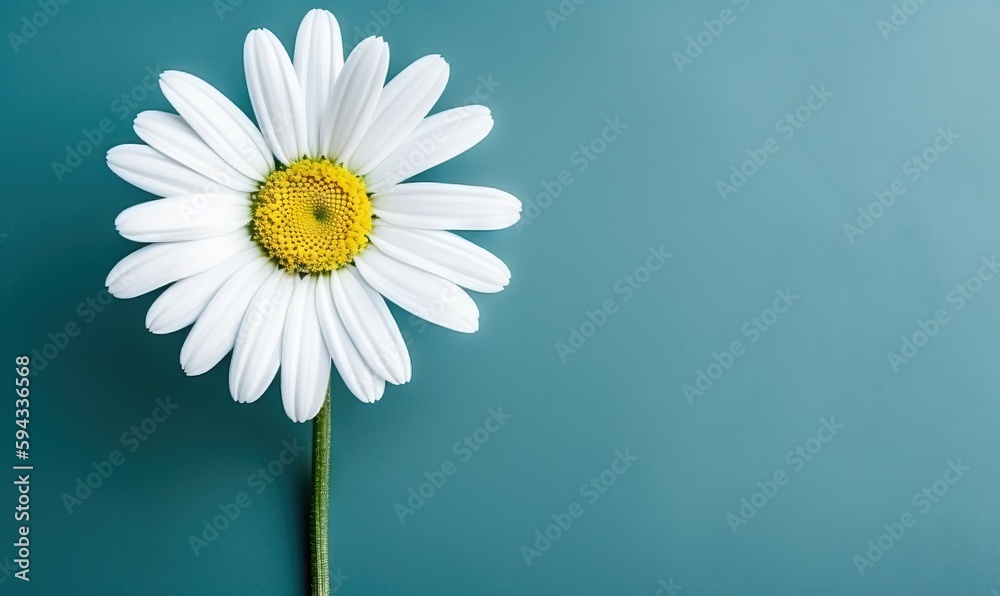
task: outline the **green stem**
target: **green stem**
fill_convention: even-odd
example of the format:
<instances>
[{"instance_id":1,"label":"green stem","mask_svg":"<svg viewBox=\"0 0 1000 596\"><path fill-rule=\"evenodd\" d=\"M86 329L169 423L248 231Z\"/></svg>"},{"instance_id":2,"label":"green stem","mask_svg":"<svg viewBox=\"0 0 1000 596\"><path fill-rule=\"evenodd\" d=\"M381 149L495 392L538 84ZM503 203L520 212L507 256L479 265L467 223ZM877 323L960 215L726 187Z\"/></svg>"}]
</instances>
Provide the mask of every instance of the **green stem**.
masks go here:
<instances>
[{"instance_id":1,"label":"green stem","mask_svg":"<svg viewBox=\"0 0 1000 596\"><path fill-rule=\"evenodd\" d=\"M330 392L328 387L323 406L313 422L311 502L310 510L311 530L310 541L313 596L329 596L330 590L328 528L331 438Z\"/></svg>"}]
</instances>

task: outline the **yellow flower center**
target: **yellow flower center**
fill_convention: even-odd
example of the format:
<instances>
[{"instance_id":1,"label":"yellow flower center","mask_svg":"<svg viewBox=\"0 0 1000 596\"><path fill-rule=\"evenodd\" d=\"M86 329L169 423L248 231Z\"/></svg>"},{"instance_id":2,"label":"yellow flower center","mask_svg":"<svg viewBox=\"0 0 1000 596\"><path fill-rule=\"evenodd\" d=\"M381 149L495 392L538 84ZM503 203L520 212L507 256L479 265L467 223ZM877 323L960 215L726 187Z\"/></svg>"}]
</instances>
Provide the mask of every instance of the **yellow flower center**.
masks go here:
<instances>
[{"instance_id":1,"label":"yellow flower center","mask_svg":"<svg viewBox=\"0 0 1000 596\"><path fill-rule=\"evenodd\" d=\"M285 269L306 273L329 272L347 264L366 247L372 226L372 206L363 180L345 169L326 160L303 159L269 175L252 199L252 238Z\"/></svg>"}]
</instances>

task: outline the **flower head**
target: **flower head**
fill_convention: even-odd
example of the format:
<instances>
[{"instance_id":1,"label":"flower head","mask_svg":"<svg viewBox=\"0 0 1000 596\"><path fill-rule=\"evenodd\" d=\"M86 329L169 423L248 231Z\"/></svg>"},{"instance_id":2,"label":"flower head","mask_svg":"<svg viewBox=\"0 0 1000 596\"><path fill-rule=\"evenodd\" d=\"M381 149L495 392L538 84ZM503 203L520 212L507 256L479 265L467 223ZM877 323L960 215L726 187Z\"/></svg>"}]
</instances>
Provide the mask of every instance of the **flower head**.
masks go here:
<instances>
[{"instance_id":1,"label":"flower head","mask_svg":"<svg viewBox=\"0 0 1000 596\"><path fill-rule=\"evenodd\" d=\"M214 87L192 74L170 71L161 74L161 90L178 114L150 111L137 116L134 129L145 144L115 146L108 154L109 167L127 182L162 198L127 208L115 221L123 237L149 244L118 262L107 278L108 289L119 298L135 297L172 283L151 306L145 322L152 333L169 333L193 324L181 351L181 365L189 376L207 372L233 350L229 379L231 393L238 402L257 401L280 370L282 400L288 417L299 422L313 418L322 406L332 362L351 391L365 403L380 400L386 385L409 382L411 371L408 349L383 297L433 323L464 333L478 330L478 308L464 289L495 293L507 285L511 273L497 257L448 230L495 230L517 222L522 207L515 197L493 188L431 183L404 183L406 179L459 155L482 140L494 126L489 110L479 105L457 108L427 116L445 88L450 69L437 55L420 58L386 84L390 48L380 37L365 38L344 61L339 24L329 11L312 10L300 25L292 60L274 34L262 29L249 33L243 53L247 84L257 125Z\"/></svg>"}]
</instances>

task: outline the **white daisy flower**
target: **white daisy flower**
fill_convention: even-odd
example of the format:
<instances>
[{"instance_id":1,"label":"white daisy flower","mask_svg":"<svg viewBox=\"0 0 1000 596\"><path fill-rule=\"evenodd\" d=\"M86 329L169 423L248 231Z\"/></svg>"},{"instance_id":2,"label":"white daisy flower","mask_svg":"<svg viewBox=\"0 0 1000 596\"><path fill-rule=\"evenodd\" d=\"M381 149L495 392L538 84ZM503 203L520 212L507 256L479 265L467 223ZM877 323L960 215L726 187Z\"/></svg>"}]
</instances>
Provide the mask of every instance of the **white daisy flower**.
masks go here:
<instances>
[{"instance_id":1,"label":"white daisy flower","mask_svg":"<svg viewBox=\"0 0 1000 596\"><path fill-rule=\"evenodd\" d=\"M205 374L233 350L229 381L233 398L244 403L259 399L280 369L282 402L288 416L299 423L314 418L323 404L332 362L351 391L365 403L380 400L387 382L401 385L412 378L408 350L383 296L411 313L446 328L468 333L478 330L478 307L464 289L497 293L509 283L510 271L498 257L447 230L494 230L509 227L519 219L521 203L508 193L493 188L403 181L462 153L484 139L494 125L489 110L482 106L462 107L427 116L447 85L449 65L437 54L419 59L386 84L390 49L380 37L365 38L344 61L340 27L331 13L313 9L299 27L292 60L271 31L255 30L245 40L244 63L250 98L259 128L218 90L194 75L169 70L159 77L162 91L178 114L148 111L137 116L134 129L145 144L123 145L108 151L108 166L125 181L162 198L127 208L115 221L120 234L133 241L151 243L119 261L107 278L108 291L120 298L132 298L172 283L151 306L145 322L151 333L170 333L193 324L181 351L180 363L187 375Z\"/></svg>"}]
</instances>

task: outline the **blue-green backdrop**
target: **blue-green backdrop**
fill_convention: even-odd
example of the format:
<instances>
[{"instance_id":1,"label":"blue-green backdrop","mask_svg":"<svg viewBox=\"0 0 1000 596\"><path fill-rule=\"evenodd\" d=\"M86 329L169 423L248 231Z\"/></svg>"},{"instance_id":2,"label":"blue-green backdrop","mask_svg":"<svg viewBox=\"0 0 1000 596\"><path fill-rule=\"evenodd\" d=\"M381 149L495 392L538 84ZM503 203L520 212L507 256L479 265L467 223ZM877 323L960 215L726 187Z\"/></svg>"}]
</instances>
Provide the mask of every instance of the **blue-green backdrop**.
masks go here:
<instances>
[{"instance_id":1,"label":"blue-green backdrop","mask_svg":"<svg viewBox=\"0 0 1000 596\"><path fill-rule=\"evenodd\" d=\"M307 590L306 507L310 428L285 418L276 386L253 406L236 405L227 393L226 362L201 378L185 378L176 361L185 333L153 337L142 323L155 294L127 301L109 300L102 286L109 267L135 247L114 233L115 214L149 196L117 179L104 165L107 148L136 140L130 124L138 110L169 109L153 78L166 68L190 71L210 81L248 112L241 48L248 30L268 26L291 48L300 18L316 5L336 12L349 49L367 32L385 36L392 48L391 74L425 53L444 54L453 72L439 109L475 101L491 107L498 125L485 143L422 178L502 187L525 201L523 224L500 233L470 235L510 263L514 280L504 293L479 297L482 331L469 337L424 325L394 308L409 342L415 376L374 406L357 402L335 378L331 541L337 594L997 594L1000 588L997 489L1000 484L1000 278L993 280L1000 243L1000 6L987 0L846 2L513 0L215 1L8 0L0 5L4 184L0 204L4 360L11 389L0 413L2 459L14 466L14 358L37 351L31 389L31 582L15 579L15 471L0 472L0 582L4 593L101 595L304 594ZM232 522L221 517L238 499L249 503Z\"/></svg>"}]
</instances>

